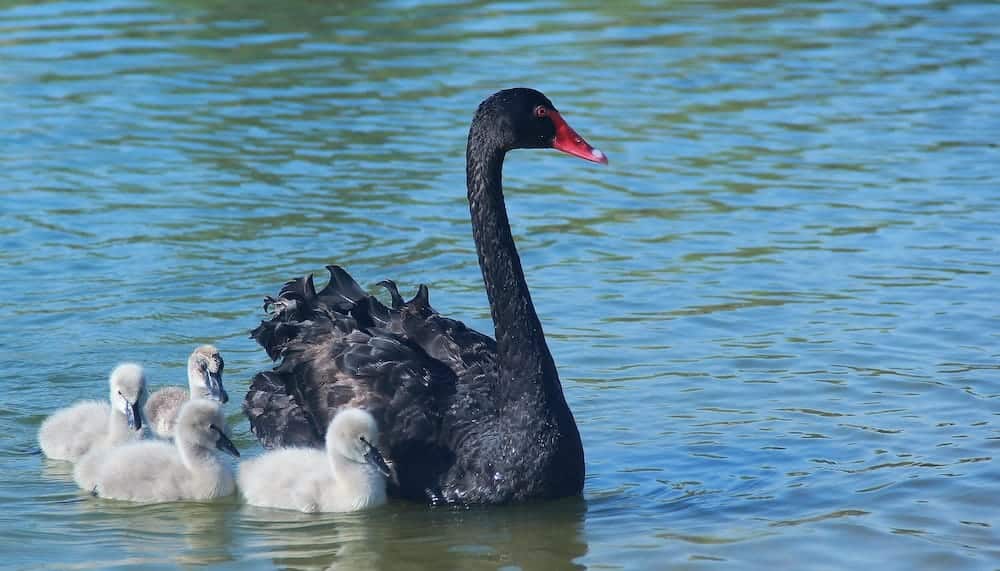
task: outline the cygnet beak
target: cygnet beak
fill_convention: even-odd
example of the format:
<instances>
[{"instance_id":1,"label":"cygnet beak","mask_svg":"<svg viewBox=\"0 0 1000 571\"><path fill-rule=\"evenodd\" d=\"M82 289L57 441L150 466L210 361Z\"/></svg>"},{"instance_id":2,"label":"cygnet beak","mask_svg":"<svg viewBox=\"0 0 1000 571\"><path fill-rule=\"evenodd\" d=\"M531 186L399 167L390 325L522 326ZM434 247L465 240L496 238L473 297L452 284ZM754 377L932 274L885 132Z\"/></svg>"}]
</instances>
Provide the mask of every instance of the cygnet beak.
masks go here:
<instances>
[{"instance_id":1,"label":"cygnet beak","mask_svg":"<svg viewBox=\"0 0 1000 571\"><path fill-rule=\"evenodd\" d=\"M362 437L362 440L367 447L367 450L364 455L365 460L379 471L382 475L391 480L395 481L395 477L391 469L387 463L379 449Z\"/></svg>"},{"instance_id":2,"label":"cygnet beak","mask_svg":"<svg viewBox=\"0 0 1000 571\"><path fill-rule=\"evenodd\" d=\"M206 369L204 373L205 386L208 388L212 397L224 404L228 402L229 398L222 385L222 370L213 372Z\"/></svg>"},{"instance_id":3,"label":"cygnet beak","mask_svg":"<svg viewBox=\"0 0 1000 571\"><path fill-rule=\"evenodd\" d=\"M216 431L218 437L216 443L216 448L235 457L240 457L240 453L231 440L223 431L213 424L211 428Z\"/></svg>"},{"instance_id":4,"label":"cygnet beak","mask_svg":"<svg viewBox=\"0 0 1000 571\"><path fill-rule=\"evenodd\" d=\"M142 417L138 400L134 403L130 402L120 391L119 395L125 403L125 409L128 425L131 430L136 431L142 429Z\"/></svg>"}]
</instances>

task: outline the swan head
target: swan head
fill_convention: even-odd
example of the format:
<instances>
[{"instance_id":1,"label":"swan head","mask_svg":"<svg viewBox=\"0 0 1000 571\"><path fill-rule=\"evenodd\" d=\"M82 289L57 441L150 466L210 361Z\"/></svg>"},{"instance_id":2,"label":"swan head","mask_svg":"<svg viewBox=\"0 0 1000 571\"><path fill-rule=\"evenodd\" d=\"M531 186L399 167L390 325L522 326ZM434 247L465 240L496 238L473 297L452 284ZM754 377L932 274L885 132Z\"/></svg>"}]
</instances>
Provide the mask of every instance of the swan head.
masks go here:
<instances>
[{"instance_id":1,"label":"swan head","mask_svg":"<svg viewBox=\"0 0 1000 571\"><path fill-rule=\"evenodd\" d=\"M326 444L328 452L339 456L356 463L370 465L387 478L392 478L392 472L377 445L379 438L379 433L376 421L372 415L366 411L354 408L346 408L339 411L334 417L329 426L326 437Z\"/></svg>"},{"instance_id":2,"label":"swan head","mask_svg":"<svg viewBox=\"0 0 1000 571\"><path fill-rule=\"evenodd\" d=\"M220 404L214 401L202 399L193 399L186 402L180 409L175 430L175 440L197 448L209 450L219 450L237 457L241 455L226 433L226 421Z\"/></svg>"},{"instance_id":3,"label":"swan head","mask_svg":"<svg viewBox=\"0 0 1000 571\"><path fill-rule=\"evenodd\" d=\"M224 366L224 361L218 349L212 345L201 345L194 350L188 360L188 367L189 387L193 396L197 394L202 398L227 403L229 399L222 383L222 378Z\"/></svg>"},{"instance_id":4,"label":"swan head","mask_svg":"<svg viewBox=\"0 0 1000 571\"><path fill-rule=\"evenodd\" d=\"M607 164L608 160L606 155L586 142L565 120L549 99L539 91L528 88L514 88L499 91L482 102L473 121L473 133L478 125L486 125L491 137L500 137L498 143L506 150L521 148L553 148L588 161Z\"/></svg>"},{"instance_id":5,"label":"swan head","mask_svg":"<svg viewBox=\"0 0 1000 571\"><path fill-rule=\"evenodd\" d=\"M113 409L126 416L129 428L133 430L140 430L142 426L142 410L147 396L146 381L144 371L140 365L133 363L124 363L117 366L112 372L109 379L110 391L110 399Z\"/></svg>"}]
</instances>

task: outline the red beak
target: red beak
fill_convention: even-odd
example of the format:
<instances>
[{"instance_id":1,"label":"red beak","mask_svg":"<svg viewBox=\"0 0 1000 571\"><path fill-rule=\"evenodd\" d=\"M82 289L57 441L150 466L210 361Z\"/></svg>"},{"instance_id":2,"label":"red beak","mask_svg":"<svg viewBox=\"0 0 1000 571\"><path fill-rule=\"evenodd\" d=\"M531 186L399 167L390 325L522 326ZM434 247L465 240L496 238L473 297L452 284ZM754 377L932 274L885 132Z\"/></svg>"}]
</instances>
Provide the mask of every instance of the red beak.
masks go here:
<instances>
[{"instance_id":1,"label":"red beak","mask_svg":"<svg viewBox=\"0 0 1000 571\"><path fill-rule=\"evenodd\" d=\"M607 156L601 151L592 147L570 127L557 111L549 109L548 114L555 126L556 132L553 142L553 148L569 154L586 160L603 164L608 164Z\"/></svg>"}]
</instances>

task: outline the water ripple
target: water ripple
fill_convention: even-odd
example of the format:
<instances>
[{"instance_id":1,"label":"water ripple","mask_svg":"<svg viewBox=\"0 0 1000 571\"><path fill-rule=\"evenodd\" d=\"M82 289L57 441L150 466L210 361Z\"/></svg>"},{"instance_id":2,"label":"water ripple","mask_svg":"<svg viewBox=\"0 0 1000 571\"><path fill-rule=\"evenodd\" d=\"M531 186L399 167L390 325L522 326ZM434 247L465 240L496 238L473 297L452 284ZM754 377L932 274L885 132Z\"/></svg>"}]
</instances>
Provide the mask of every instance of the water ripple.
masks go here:
<instances>
[{"instance_id":1,"label":"water ripple","mask_svg":"<svg viewBox=\"0 0 1000 571\"><path fill-rule=\"evenodd\" d=\"M782 3L492 3L477 1L348 3L105 0L0 5L1 168L0 280L9 285L3 366L18 387L0 409L3 454L0 527L15 543L7 561L21 567L177 566L518 568L701 566L855 568L876 560L900 568L991 568L1000 555L999 523L986 491L996 488L997 308L997 179L1000 88L998 6L983 2ZM496 510L430 510L397 504L368 514L316 517L247 508L236 503L136 507L94 500L74 491L67 468L36 455L36 427L51 410L75 398L102 396L107 371L120 359L142 360L153 383L179 383L192 345L211 341L221 346L234 396L268 361L245 336L261 317L260 300L286 280L339 262L367 285L394 277L407 292L430 282L435 307L484 331L491 329L464 201L464 142L471 113L482 96L507 85L537 85L555 101L578 130L612 157L609 168L595 169L552 153L512 152L504 176L511 218L530 286L588 450L585 500ZM239 411L230 409L236 442L252 456L258 449Z\"/></svg>"}]
</instances>

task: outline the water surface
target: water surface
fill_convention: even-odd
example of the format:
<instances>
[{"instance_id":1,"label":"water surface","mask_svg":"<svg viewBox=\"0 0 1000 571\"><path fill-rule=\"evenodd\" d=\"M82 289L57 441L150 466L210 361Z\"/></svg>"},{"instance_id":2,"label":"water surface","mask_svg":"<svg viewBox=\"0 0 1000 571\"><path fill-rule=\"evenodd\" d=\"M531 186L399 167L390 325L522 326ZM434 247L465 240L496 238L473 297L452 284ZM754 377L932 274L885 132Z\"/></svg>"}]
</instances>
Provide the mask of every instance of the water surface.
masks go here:
<instances>
[{"instance_id":1,"label":"water surface","mask_svg":"<svg viewBox=\"0 0 1000 571\"><path fill-rule=\"evenodd\" d=\"M6 394L0 401L0 544L5 567L78 569L130 567L467 569L842 568L996 569L1000 564L998 445L1000 150L1000 5L988 2L812 3L652 2L262 2L100 0L93 2L0 2L0 278L6 296L0 342ZM464 141L471 114L483 96L513 85L532 85L549 95L575 128L612 158L606 169L552 152L512 152L505 171L507 201L529 283L585 442L588 477L583 499L492 509L433 509L398 503L364 514L314 516L250 508L233 499L207 504L140 506L93 499L74 489L66 466L39 456L34 434L45 415L74 398L103 398L107 373L121 359L142 361L153 384L183 383L185 358L197 343L215 342L225 355L228 392L240 397L253 373L270 365L246 334L262 316L260 301L287 279L340 263L366 285L394 277L407 293L426 281L436 309L491 332L464 196ZM227 408L237 444L248 457L261 452L235 402Z\"/></svg>"}]
</instances>

